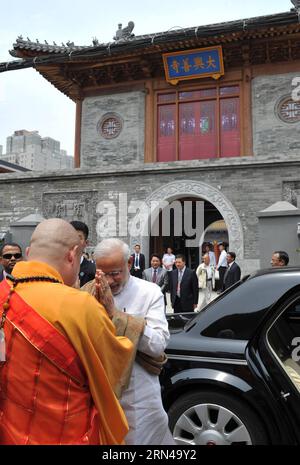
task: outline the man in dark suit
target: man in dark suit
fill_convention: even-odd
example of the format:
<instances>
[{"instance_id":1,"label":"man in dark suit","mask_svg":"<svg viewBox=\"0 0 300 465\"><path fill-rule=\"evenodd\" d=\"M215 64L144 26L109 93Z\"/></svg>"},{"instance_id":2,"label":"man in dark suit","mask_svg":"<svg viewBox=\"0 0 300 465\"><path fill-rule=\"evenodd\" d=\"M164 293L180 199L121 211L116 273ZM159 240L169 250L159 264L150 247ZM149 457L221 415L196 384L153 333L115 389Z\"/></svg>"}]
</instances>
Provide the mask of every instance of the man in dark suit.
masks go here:
<instances>
[{"instance_id":1,"label":"man in dark suit","mask_svg":"<svg viewBox=\"0 0 300 465\"><path fill-rule=\"evenodd\" d=\"M88 260L82 255L81 259L79 277L80 283L80 287L87 283L95 278L96 268L95 263L93 263ZM88 226L84 223L80 221L71 221L70 224L74 227L78 234L80 240L84 248L88 245L88 239L89 231Z\"/></svg>"},{"instance_id":2,"label":"man in dark suit","mask_svg":"<svg viewBox=\"0 0 300 465\"><path fill-rule=\"evenodd\" d=\"M227 289L240 280L241 276L241 270L239 266L235 261L237 255L233 252L228 252L226 257L228 266L224 276L224 290L226 290Z\"/></svg>"},{"instance_id":3,"label":"man in dark suit","mask_svg":"<svg viewBox=\"0 0 300 465\"><path fill-rule=\"evenodd\" d=\"M2 245L0 249L0 263L3 269L0 272L0 281L4 280L7 274L11 274L16 263L23 260L22 250L19 244L13 243L7 243Z\"/></svg>"},{"instance_id":4,"label":"man in dark suit","mask_svg":"<svg viewBox=\"0 0 300 465\"><path fill-rule=\"evenodd\" d=\"M168 271L162 268L161 265L161 259L158 255L154 254L151 257L151 268L149 268L143 271L143 279L156 284L160 287L162 292L165 297L165 292L167 291L168 285Z\"/></svg>"},{"instance_id":5,"label":"man in dark suit","mask_svg":"<svg viewBox=\"0 0 300 465\"><path fill-rule=\"evenodd\" d=\"M288 266L289 260L289 255L284 251L276 251L272 253L271 266L274 267L281 267Z\"/></svg>"},{"instance_id":6,"label":"man in dark suit","mask_svg":"<svg viewBox=\"0 0 300 465\"><path fill-rule=\"evenodd\" d=\"M192 270L186 267L186 261L184 255L177 255L175 262L176 270L170 271L170 290L172 307L174 308L174 313L192 312L197 308L198 298L198 280L195 271Z\"/></svg>"},{"instance_id":7,"label":"man in dark suit","mask_svg":"<svg viewBox=\"0 0 300 465\"><path fill-rule=\"evenodd\" d=\"M136 252L131 255L131 267L130 271L131 275L136 277L142 279L142 275L144 270L145 270L145 256L141 253L140 252L140 245L136 244L134 248Z\"/></svg>"}]
</instances>

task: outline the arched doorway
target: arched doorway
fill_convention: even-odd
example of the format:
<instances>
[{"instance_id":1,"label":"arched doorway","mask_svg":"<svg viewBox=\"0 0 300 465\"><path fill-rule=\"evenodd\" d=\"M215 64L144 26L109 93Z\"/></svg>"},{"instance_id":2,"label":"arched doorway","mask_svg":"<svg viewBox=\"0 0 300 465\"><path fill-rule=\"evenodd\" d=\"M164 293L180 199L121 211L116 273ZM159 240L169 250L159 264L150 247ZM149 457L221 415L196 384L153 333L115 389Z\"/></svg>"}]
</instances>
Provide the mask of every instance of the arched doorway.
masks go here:
<instances>
[{"instance_id":1,"label":"arched doorway","mask_svg":"<svg viewBox=\"0 0 300 465\"><path fill-rule=\"evenodd\" d=\"M224 194L218 189L202 182L185 180L183 181L176 181L163 186L152 193L145 201L150 211L152 202L161 202L166 201L170 203L175 200L187 198L204 201L204 209L207 204L207 213L211 207L211 224L215 221L223 219L227 227L229 247L236 252L238 259L242 260L244 257L244 237L242 225L240 219L236 210L232 204ZM131 247L136 243L141 244L143 252L147 259L150 254L151 239L148 233L149 229L148 226L143 233L138 237L131 237ZM210 221L208 215L205 221Z\"/></svg>"},{"instance_id":2,"label":"arched doorway","mask_svg":"<svg viewBox=\"0 0 300 465\"><path fill-rule=\"evenodd\" d=\"M213 222L208 225L204 232L203 237L203 242L202 240L200 244L205 243L211 243L209 244L216 242L220 243L221 242L229 243L228 230L225 222L223 219L219 220Z\"/></svg>"},{"instance_id":3,"label":"arched doorway","mask_svg":"<svg viewBox=\"0 0 300 465\"><path fill-rule=\"evenodd\" d=\"M197 203L202 202L203 206L204 223L199 225L204 231L208 231L211 224L224 221L220 213L216 207L208 201L194 197L181 197L180 199L176 199L176 203L180 203L181 207L179 211L182 217L181 222L182 227L180 231L176 231L174 225L175 215L179 213L171 209L170 214L170 234L164 235L163 231L163 222L162 218L163 212L160 212L156 220L158 224L157 229L160 228L160 234L154 236L150 234L149 251L150 255L155 252L162 256L168 247L171 247L175 255L179 253L185 255L187 266L195 269L201 261L201 251L200 253L202 242L199 235L196 241L196 233L192 236L186 234L185 224L189 220L193 229L197 229L197 217L196 213ZM186 244L188 239L193 239L198 244L194 247L187 247ZM186 206L188 202L191 204L191 211L188 219L186 216ZM174 201L170 204L170 205L174 205Z\"/></svg>"}]
</instances>

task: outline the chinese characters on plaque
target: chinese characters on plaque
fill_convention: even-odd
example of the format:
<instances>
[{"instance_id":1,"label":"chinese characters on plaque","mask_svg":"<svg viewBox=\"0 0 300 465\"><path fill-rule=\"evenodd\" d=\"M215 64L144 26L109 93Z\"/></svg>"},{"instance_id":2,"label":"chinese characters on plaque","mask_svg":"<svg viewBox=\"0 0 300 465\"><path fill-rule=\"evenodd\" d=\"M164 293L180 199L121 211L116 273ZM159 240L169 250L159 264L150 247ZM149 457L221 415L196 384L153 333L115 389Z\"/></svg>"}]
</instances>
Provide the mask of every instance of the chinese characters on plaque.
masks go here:
<instances>
[{"instance_id":1,"label":"chinese characters on plaque","mask_svg":"<svg viewBox=\"0 0 300 465\"><path fill-rule=\"evenodd\" d=\"M84 215L84 210L85 206L84 203L67 202L63 202L61 203L57 203L55 206L55 217L64 219L69 217L78 219L82 220Z\"/></svg>"},{"instance_id":2,"label":"chinese characters on plaque","mask_svg":"<svg viewBox=\"0 0 300 465\"><path fill-rule=\"evenodd\" d=\"M198 78L211 77L218 80L224 73L224 68L222 50L221 46L200 49L196 49L188 51L163 54L164 66L165 68L166 80L172 84L176 85L181 80L185 80Z\"/></svg>"}]
</instances>

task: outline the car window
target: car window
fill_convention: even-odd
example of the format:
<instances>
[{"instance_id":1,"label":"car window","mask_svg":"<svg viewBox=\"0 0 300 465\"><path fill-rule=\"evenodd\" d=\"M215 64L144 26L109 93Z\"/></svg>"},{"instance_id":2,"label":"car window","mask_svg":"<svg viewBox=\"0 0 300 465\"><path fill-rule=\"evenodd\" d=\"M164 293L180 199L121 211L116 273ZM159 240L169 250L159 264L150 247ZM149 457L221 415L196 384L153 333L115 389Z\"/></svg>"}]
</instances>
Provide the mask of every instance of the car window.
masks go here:
<instances>
[{"instance_id":1,"label":"car window","mask_svg":"<svg viewBox=\"0 0 300 465\"><path fill-rule=\"evenodd\" d=\"M249 340L263 316L267 307L273 302L273 297L269 289L262 285L261 280L255 279L249 279L247 277L234 285L223 293L200 312L199 316L201 324L199 328L201 336L224 339L243 340ZM193 321L189 325L193 326ZM190 326L186 325L185 329Z\"/></svg>"},{"instance_id":2,"label":"car window","mask_svg":"<svg viewBox=\"0 0 300 465\"><path fill-rule=\"evenodd\" d=\"M249 276L247 276L241 280L225 291L208 304L192 319L188 322L186 323L185 327L185 331L189 331L193 326L195 324L195 320L199 318L200 317L202 318L203 313L207 311L213 311L217 314L219 313L218 310L215 310L215 306L217 309L217 306L222 299L227 295L231 293L234 289L240 286Z\"/></svg>"},{"instance_id":3,"label":"car window","mask_svg":"<svg viewBox=\"0 0 300 465\"><path fill-rule=\"evenodd\" d=\"M267 333L267 339L270 347L277 360L300 394L300 298L297 298L294 302L287 307L276 320Z\"/></svg>"}]
</instances>

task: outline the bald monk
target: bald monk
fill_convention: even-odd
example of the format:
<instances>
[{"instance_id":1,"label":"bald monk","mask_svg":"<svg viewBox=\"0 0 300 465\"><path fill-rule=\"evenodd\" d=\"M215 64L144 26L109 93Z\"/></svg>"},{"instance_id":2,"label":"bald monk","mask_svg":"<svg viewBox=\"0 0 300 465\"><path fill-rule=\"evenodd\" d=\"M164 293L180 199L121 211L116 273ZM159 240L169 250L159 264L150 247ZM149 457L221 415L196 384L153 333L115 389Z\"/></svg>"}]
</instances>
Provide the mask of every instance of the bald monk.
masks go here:
<instances>
[{"instance_id":1,"label":"bald monk","mask_svg":"<svg viewBox=\"0 0 300 465\"><path fill-rule=\"evenodd\" d=\"M116 337L114 327L102 305L87 293L71 288L78 275L82 250L76 230L68 223L59 219L51 219L42 222L34 231L27 253L28 261L17 263L11 276L0 284L0 331L5 338L5 344L0 334L0 406L0 444L121 444L128 431L127 421L114 392L120 392L124 368L132 361L132 343L125 337Z\"/></svg>"}]
</instances>

